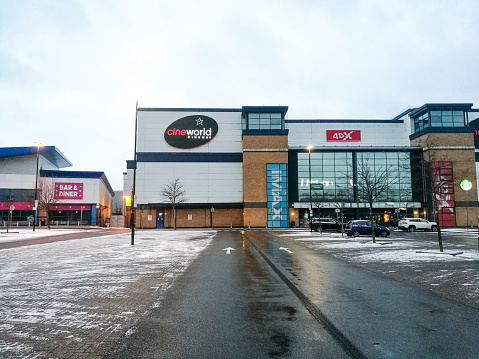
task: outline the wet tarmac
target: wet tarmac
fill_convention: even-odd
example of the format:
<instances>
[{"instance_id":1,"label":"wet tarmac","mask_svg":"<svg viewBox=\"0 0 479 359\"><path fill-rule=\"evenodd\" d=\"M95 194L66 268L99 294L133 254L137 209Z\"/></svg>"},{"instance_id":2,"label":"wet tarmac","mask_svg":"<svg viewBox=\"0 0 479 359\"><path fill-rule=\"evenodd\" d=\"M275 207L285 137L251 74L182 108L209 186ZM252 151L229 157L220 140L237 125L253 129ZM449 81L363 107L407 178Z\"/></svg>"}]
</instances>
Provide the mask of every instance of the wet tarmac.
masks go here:
<instances>
[{"instance_id":1,"label":"wet tarmac","mask_svg":"<svg viewBox=\"0 0 479 359\"><path fill-rule=\"evenodd\" d=\"M153 308L137 322L137 324L119 344L118 349L111 353L107 358L344 358L348 357L328 332L308 311L301 302L277 276L240 232L219 232L209 247L203 251L197 259L169 290L157 308ZM225 248L233 248L228 255Z\"/></svg>"},{"instance_id":2,"label":"wet tarmac","mask_svg":"<svg viewBox=\"0 0 479 359\"><path fill-rule=\"evenodd\" d=\"M474 307L401 280L379 273L379 263L372 270L357 264L335 258L328 253L308 246L285 236L277 236L278 232L246 230L242 231L219 231L209 247L203 251L183 275L178 279L158 302L158 306L151 308L120 341L107 358L381 358L479 358L479 311ZM382 263L382 268L388 268L389 263Z\"/></svg>"}]
</instances>

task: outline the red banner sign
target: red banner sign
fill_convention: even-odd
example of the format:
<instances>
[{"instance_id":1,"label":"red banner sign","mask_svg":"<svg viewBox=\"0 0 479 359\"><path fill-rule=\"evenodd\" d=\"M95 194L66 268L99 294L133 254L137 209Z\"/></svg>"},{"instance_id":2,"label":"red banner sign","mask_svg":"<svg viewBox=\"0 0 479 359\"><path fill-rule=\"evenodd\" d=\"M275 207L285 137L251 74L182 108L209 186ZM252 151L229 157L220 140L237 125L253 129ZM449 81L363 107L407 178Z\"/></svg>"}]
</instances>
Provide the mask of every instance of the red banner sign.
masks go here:
<instances>
[{"instance_id":1,"label":"red banner sign","mask_svg":"<svg viewBox=\"0 0 479 359\"><path fill-rule=\"evenodd\" d=\"M327 130L326 133L327 137L327 141L361 141L361 131L359 130Z\"/></svg>"},{"instance_id":2,"label":"red banner sign","mask_svg":"<svg viewBox=\"0 0 479 359\"><path fill-rule=\"evenodd\" d=\"M452 162L433 162L432 165L435 197L439 223L441 227L455 227L456 223L454 186L452 168Z\"/></svg>"},{"instance_id":3,"label":"red banner sign","mask_svg":"<svg viewBox=\"0 0 479 359\"><path fill-rule=\"evenodd\" d=\"M83 197L83 183L62 183L56 182L55 185L55 194L54 198L57 199L82 199Z\"/></svg>"}]
</instances>

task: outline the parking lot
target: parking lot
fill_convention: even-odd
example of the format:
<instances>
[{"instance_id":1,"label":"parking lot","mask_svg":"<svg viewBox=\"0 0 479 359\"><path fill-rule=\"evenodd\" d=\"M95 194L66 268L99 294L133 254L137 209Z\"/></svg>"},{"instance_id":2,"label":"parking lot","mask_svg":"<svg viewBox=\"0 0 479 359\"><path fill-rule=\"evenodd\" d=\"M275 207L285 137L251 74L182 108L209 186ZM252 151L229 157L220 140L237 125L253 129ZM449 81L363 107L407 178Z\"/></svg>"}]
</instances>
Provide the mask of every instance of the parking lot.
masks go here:
<instances>
[{"instance_id":1,"label":"parking lot","mask_svg":"<svg viewBox=\"0 0 479 359\"><path fill-rule=\"evenodd\" d=\"M444 253L440 252L437 238L439 233L422 231L408 232L391 228L391 235L386 238L379 237L376 244L372 243L371 236L349 237L347 235L326 230L322 234L305 230L301 231L285 231L279 234L283 238L294 241L298 241L310 248L348 262L360 267L380 274L427 290L474 307L479 308L479 256L478 233L476 228L460 228L442 229L441 234L443 239Z\"/></svg>"},{"instance_id":2,"label":"parking lot","mask_svg":"<svg viewBox=\"0 0 479 359\"><path fill-rule=\"evenodd\" d=\"M169 289L195 259L209 244L219 231L166 231L150 230L138 231L135 246L131 246L129 233L121 233L97 238L87 231L86 237L65 240L72 232L46 231L40 234L58 234L58 241L49 242L37 232L36 240L31 233L4 235L1 239L4 245L15 242L17 247L0 250L0 262L3 275L0 281L0 350L5 358L78 357L101 357L150 309L160 306ZM405 232L392 229L389 238L379 238L372 244L370 236L351 237L335 232L312 232L308 230L265 230L259 231L279 239L287 247L299 246L304 249L295 253L296 257L306 250L318 253L427 291L474 308L479 308L479 254L476 229L457 228L443 230L444 253L439 253L436 232ZM228 256L219 244L219 255ZM231 254L242 250L240 243ZM18 246L23 242L28 245Z\"/></svg>"}]
</instances>

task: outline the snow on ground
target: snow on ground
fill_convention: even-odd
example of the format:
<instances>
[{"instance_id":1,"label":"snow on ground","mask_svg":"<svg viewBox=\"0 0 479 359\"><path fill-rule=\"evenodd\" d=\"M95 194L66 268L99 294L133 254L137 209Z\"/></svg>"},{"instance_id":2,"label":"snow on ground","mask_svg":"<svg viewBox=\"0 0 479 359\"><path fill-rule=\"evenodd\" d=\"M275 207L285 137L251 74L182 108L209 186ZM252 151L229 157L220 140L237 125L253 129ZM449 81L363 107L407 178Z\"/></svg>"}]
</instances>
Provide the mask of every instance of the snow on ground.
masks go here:
<instances>
[{"instance_id":1,"label":"snow on ground","mask_svg":"<svg viewBox=\"0 0 479 359\"><path fill-rule=\"evenodd\" d=\"M74 228L58 228L52 227L52 229L48 229L44 227L36 227L36 230L34 232L32 227L9 227L7 233L7 228L3 227L2 229L0 226L0 243L19 241L34 239L49 236L56 236L61 235L82 232L87 231L101 231L98 227L93 228L89 227L84 229Z\"/></svg>"},{"instance_id":2,"label":"snow on ground","mask_svg":"<svg viewBox=\"0 0 479 359\"><path fill-rule=\"evenodd\" d=\"M380 237L375 238L377 243L372 243L372 236L349 237L345 234L330 232L324 232L320 234L316 232L301 231L283 233L281 236L291 238L295 240L305 242L310 248L321 249L331 253L352 253L351 259L356 262L373 261L387 262L391 263L406 262L408 263L416 261L434 262L475 261L479 261L479 251L477 247L466 246L458 243L454 244L444 243L444 254L439 254L438 242L430 237L426 241L421 235L425 233L420 233L415 238L399 237L384 238ZM477 231L467 232L467 235L477 238ZM462 233L457 230L452 230L445 232L456 233ZM464 252L455 256L447 254L454 254L459 252ZM428 253L416 253L424 251ZM372 251L375 247L377 250Z\"/></svg>"},{"instance_id":3,"label":"snow on ground","mask_svg":"<svg viewBox=\"0 0 479 359\"><path fill-rule=\"evenodd\" d=\"M0 250L0 330L0 353L7 358L61 357L79 350L91 350L91 357L100 357L136 319L148 309L144 302L152 305L210 242L216 231L145 231L137 230L135 238L135 246L130 245L130 233L71 240ZM37 236L67 233L67 230L56 229L49 231L37 231ZM10 236L16 240L32 239L33 234L25 232Z\"/></svg>"}]
</instances>

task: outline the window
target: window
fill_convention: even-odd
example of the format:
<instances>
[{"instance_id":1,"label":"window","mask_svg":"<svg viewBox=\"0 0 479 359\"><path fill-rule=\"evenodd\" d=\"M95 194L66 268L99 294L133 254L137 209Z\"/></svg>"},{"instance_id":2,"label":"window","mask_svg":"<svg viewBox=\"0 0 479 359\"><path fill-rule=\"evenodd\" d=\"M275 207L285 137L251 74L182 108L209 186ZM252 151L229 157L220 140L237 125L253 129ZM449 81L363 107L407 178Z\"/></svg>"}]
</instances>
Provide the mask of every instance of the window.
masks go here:
<instances>
[{"instance_id":1,"label":"window","mask_svg":"<svg viewBox=\"0 0 479 359\"><path fill-rule=\"evenodd\" d=\"M283 122L281 113L248 113L248 129L283 129Z\"/></svg>"},{"instance_id":2,"label":"window","mask_svg":"<svg viewBox=\"0 0 479 359\"><path fill-rule=\"evenodd\" d=\"M414 119L414 128L415 132L418 132L429 126L429 117L428 113L426 113Z\"/></svg>"},{"instance_id":3,"label":"window","mask_svg":"<svg viewBox=\"0 0 479 359\"><path fill-rule=\"evenodd\" d=\"M461 127L465 126L465 122L464 111L430 111L431 119L431 127ZM416 126L415 129L417 131Z\"/></svg>"}]
</instances>

